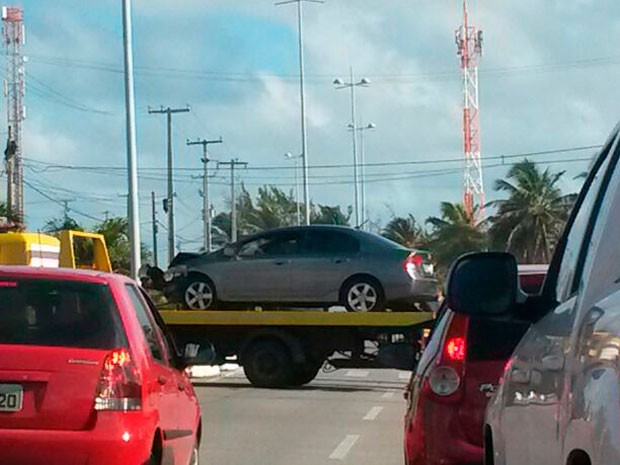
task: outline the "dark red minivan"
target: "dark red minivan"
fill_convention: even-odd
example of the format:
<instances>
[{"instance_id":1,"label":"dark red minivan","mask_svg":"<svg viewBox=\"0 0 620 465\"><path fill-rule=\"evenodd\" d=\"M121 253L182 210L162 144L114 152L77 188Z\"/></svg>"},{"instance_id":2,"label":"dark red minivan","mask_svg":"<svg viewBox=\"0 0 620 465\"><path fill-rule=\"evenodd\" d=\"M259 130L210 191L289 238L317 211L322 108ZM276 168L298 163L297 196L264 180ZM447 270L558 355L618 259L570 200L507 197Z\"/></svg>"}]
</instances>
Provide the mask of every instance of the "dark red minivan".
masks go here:
<instances>
[{"instance_id":1,"label":"dark red minivan","mask_svg":"<svg viewBox=\"0 0 620 465\"><path fill-rule=\"evenodd\" d=\"M407 398L407 408L405 418L404 444L406 465L456 465L483 463L483 418L488 398L492 396L511 353L530 325L489 319L477 319L453 313L449 308L444 307L440 310L434 329L405 394ZM520 265L519 272L522 290L529 294L538 293L543 283L548 267L544 265Z\"/></svg>"}]
</instances>

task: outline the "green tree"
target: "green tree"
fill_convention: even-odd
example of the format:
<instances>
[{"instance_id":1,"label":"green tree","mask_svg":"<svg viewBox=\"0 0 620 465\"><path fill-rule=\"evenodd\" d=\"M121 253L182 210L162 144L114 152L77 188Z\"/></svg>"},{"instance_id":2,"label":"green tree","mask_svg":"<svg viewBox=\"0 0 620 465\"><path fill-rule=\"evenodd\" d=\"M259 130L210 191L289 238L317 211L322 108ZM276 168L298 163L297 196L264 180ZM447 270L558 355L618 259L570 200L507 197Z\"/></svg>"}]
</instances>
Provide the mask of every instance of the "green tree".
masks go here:
<instances>
[{"instance_id":1,"label":"green tree","mask_svg":"<svg viewBox=\"0 0 620 465\"><path fill-rule=\"evenodd\" d=\"M265 186L259 188L254 208L248 213L248 227L256 232L275 228L292 225L296 223L296 204L293 195L282 190L274 186Z\"/></svg>"},{"instance_id":2,"label":"green tree","mask_svg":"<svg viewBox=\"0 0 620 465\"><path fill-rule=\"evenodd\" d=\"M349 226L352 213L352 207L347 208L346 213L342 211L342 207L338 205L333 206L323 205L318 205L317 208L312 207L311 216L311 224L325 224L332 225Z\"/></svg>"},{"instance_id":3,"label":"green tree","mask_svg":"<svg viewBox=\"0 0 620 465\"><path fill-rule=\"evenodd\" d=\"M393 217L381 232L381 235L408 248L424 248L428 246L429 238L423 228L418 225L413 215L410 214L406 217Z\"/></svg>"},{"instance_id":4,"label":"green tree","mask_svg":"<svg viewBox=\"0 0 620 465\"><path fill-rule=\"evenodd\" d=\"M121 217L114 217L105 220L94 227L94 232L103 235L105 239L111 264L114 271L125 274L129 274L131 265L130 260L129 224L127 218ZM141 243L141 257L143 261L148 261L151 252Z\"/></svg>"},{"instance_id":5,"label":"green tree","mask_svg":"<svg viewBox=\"0 0 620 465\"><path fill-rule=\"evenodd\" d=\"M438 267L441 272L445 273L453 261L461 255L468 252L481 251L487 249L487 235L482 223L473 221L461 203L441 202L441 217L429 217L425 222L431 227L429 244L433 252ZM472 215L476 218L478 211L477 208Z\"/></svg>"},{"instance_id":6,"label":"green tree","mask_svg":"<svg viewBox=\"0 0 620 465\"><path fill-rule=\"evenodd\" d=\"M56 234L63 230L69 230L84 231L84 229L76 220L69 216L66 215L62 217L53 218L47 221L43 227L43 231L49 234L55 235Z\"/></svg>"},{"instance_id":7,"label":"green tree","mask_svg":"<svg viewBox=\"0 0 620 465\"><path fill-rule=\"evenodd\" d=\"M535 163L527 159L512 166L508 172L506 178L497 180L495 184L495 191L507 193L509 198L490 202L489 206L497 208L496 214L489 218L490 232L493 248L509 251L517 256L518 260L524 263L549 263L553 250L574 203L575 194L563 195L558 184L565 172L552 172L548 169L541 171Z\"/></svg>"}]
</instances>

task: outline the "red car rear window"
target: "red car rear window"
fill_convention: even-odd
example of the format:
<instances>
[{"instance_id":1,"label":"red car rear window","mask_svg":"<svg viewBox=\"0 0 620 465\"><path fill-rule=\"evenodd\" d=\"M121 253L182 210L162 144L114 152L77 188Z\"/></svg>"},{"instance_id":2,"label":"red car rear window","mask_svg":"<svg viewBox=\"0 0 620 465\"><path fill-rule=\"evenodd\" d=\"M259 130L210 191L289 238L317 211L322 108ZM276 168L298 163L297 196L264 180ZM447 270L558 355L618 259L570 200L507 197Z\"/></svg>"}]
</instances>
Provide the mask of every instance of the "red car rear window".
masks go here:
<instances>
[{"instance_id":1,"label":"red car rear window","mask_svg":"<svg viewBox=\"0 0 620 465\"><path fill-rule=\"evenodd\" d=\"M0 282L0 344L13 344L108 349L124 345L125 338L120 319L108 286L100 284L56 280L22 279L16 280L4 279Z\"/></svg>"}]
</instances>

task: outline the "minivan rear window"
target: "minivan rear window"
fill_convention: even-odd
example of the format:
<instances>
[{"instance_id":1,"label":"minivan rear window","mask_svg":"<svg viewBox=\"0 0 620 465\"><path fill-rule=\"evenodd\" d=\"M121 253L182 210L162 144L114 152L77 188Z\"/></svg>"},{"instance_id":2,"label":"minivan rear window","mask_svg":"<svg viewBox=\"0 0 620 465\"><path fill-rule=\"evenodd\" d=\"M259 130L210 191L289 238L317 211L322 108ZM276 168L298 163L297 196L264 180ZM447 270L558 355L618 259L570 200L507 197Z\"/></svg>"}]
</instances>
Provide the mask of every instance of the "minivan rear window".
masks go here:
<instances>
[{"instance_id":1,"label":"minivan rear window","mask_svg":"<svg viewBox=\"0 0 620 465\"><path fill-rule=\"evenodd\" d=\"M108 286L100 284L58 280L24 279L13 280L5 277L0 277L0 344L12 344L102 349L109 349L127 345L118 313Z\"/></svg>"},{"instance_id":2,"label":"minivan rear window","mask_svg":"<svg viewBox=\"0 0 620 465\"><path fill-rule=\"evenodd\" d=\"M471 317L468 325L467 346L467 357L468 361L491 361L508 360L516 347L529 327L531 323L524 321L515 321L497 320L486 318L477 318Z\"/></svg>"}]
</instances>

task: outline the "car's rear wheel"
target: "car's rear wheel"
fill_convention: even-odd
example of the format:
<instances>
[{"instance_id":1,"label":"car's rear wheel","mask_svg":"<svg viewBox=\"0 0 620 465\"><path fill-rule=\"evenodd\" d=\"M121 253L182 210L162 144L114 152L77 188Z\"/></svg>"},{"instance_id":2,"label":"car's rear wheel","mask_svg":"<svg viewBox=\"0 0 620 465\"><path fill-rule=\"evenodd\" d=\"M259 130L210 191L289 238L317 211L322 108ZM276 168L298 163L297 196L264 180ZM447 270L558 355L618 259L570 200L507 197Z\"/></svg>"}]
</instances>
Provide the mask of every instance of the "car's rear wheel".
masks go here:
<instances>
[{"instance_id":1,"label":"car's rear wheel","mask_svg":"<svg viewBox=\"0 0 620 465\"><path fill-rule=\"evenodd\" d=\"M369 277L358 277L347 282L343 287L341 294L342 305L344 305L347 311L358 312L383 311L385 308L385 298L383 290L381 286L376 280Z\"/></svg>"},{"instance_id":2,"label":"car's rear wheel","mask_svg":"<svg viewBox=\"0 0 620 465\"><path fill-rule=\"evenodd\" d=\"M182 293L183 302L186 307L193 310L206 310L213 309L217 301L215 288L212 282L205 276L195 275L191 275L186 278Z\"/></svg>"},{"instance_id":3,"label":"car's rear wheel","mask_svg":"<svg viewBox=\"0 0 620 465\"><path fill-rule=\"evenodd\" d=\"M292 377L293 369L291 356L287 347L276 341L267 340L256 342L243 352L245 352L242 361L244 372L251 384L258 387L265 387L269 388L286 386L290 384Z\"/></svg>"}]
</instances>

